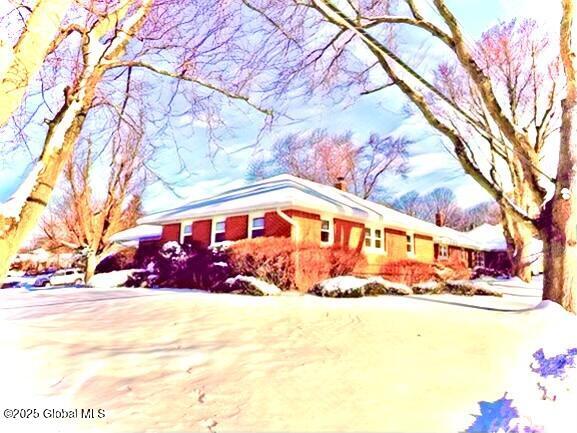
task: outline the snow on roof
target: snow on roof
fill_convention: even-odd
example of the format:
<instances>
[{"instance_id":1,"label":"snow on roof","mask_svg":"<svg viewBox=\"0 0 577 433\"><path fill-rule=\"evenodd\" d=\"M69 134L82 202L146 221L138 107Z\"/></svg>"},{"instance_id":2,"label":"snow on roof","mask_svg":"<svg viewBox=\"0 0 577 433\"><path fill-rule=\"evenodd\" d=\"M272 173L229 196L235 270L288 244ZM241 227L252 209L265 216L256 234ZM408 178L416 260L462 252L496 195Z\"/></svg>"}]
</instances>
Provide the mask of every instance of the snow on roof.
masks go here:
<instances>
[{"instance_id":1,"label":"snow on roof","mask_svg":"<svg viewBox=\"0 0 577 433\"><path fill-rule=\"evenodd\" d=\"M504 234L502 225L499 224L493 225L486 223L473 229L467 233L468 236L483 245L485 249L492 250L507 250L507 245Z\"/></svg>"},{"instance_id":2,"label":"snow on roof","mask_svg":"<svg viewBox=\"0 0 577 433\"><path fill-rule=\"evenodd\" d=\"M283 174L227 191L211 197L191 202L181 207L155 213L139 219L139 224L161 224L176 223L184 220L228 215L241 212L252 212L262 210L296 208L337 215L370 223L380 223L390 227L431 236L444 242L467 247L479 248L478 243L466 234L446 227L439 227L432 223L402 213L381 204L375 203L339 189L289 175Z\"/></svg>"},{"instance_id":3,"label":"snow on roof","mask_svg":"<svg viewBox=\"0 0 577 433\"><path fill-rule=\"evenodd\" d=\"M119 232L115 234L110 237L110 241L113 242L124 243L133 241L146 240L155 240L160 239L162 232L162 226L158 225L154 225L142 224L126 230Z\"/></svg>"}]
</instances>

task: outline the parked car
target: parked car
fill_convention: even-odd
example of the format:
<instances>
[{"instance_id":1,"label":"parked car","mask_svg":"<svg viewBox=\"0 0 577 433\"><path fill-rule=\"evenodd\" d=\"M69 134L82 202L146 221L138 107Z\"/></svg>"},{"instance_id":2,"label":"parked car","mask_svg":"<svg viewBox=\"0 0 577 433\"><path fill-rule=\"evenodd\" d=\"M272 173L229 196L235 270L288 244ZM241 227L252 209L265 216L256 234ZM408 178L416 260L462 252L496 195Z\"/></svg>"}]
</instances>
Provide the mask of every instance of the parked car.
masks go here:
<instances>
[{"instance_id":1,"label":"parked car","mask_svg":"<svg viewBox=\"0 0 577 433\"><path fill-rule=\"evenodd\" d=\"M80 269L73 268L71 269L65 269L59 270L55 272L50 276L49 275L48 281L43 285L46 287L52 286L69 285L79 285L83 283L85 275Z\"/></svg>"},{"instance_id":2,"label":"parked car","mask_svg":"<svg viewBox=\"0 0 577 433\"><path fill-rule=\"evenodd\" d=\"M22 281L22 277L24 276L24 272L18 271L8 271L4 280L0 288L2 289L9 288L18 287L21 285Z\"/></svg>"},{"instance_id":3,"label":"parked car","mask_svg":"<svg viewBox=\"0 0 577 433\"><path fill-rule=\"evenodd\" d=\"M34 275L35 280L34 278L33 286L38 287L45 287L49 285L50 283L49 281L50 277L54 274L54 270L49 272L45 272Z\"/></svg>"}]
</instances>

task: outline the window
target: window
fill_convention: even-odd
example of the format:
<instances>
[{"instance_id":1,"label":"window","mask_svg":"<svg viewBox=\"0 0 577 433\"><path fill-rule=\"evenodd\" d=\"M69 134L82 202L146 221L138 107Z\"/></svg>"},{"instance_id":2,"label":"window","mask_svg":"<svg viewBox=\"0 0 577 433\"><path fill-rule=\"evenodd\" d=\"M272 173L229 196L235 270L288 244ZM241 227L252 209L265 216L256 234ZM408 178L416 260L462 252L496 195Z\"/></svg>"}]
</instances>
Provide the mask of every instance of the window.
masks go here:
<instances>
[{"instance_id":1,"label":"window","mask_svg":"<svg viewBox=\"0 0 577 433\"><path fill-rule=\"evenodd\" d=\"M374 247L377 248L381 248L382 246L382 230L378 229L374 230Z\"/></svg>"},{"instance_id":2,"label":"window","mask_svg":"<svg viewBox=\"0 0 577 433\"><path fill-rule=\"evenodd\" d=\"M367 247L371 247L372 245L372 238L371 234L372 232L370 228L365 228L365 246Z\"/></svg>"},{"instance_id":3,"label":"window","mask_svg":"<svg viewBox=\"0 0 577 433\"><path fill-rule=\"evenodd\" d=\"M484 253L480 251L477 251L473 253L474 257L474 265L480 267L484 267L485 262L484 261Z\"/></svg>"},{"instance_id":4,"label":"window","mask_svg":"<svg viewBox=\"0 0 577 433\"><path fill-rule=\"evenodd\" d=\"M414 242L414 235L412 234L407 234L406 239L406 244L407 252L409 255L413 255L415 253Z\"/></svg>"},{"instance_id":5,"label":"window","mask_svg":"<svg viewBox=\"0 0 577 433\"><path fill-rule=\"evenodd\" d=\"M250 237L252 238L261 237L265 235L265 220L264 216L260 217L256 217L252 218L250 230Z\"/></svg>"},{"instance_id":6,"label":"window","mask_svg":"<svg viewBox=\"0 0 577 433\"><path fill-rule=\"evenodd\" d=\"M384 250L384 230L380 229L370 228L365 228L365 239L364 244L366 248L378 249L379 250Z\"/></svg>"},{"instance_id":7,"label":"window","mask_svg":"<svg viewBox=\"0 0 577 433\"><path fill-rule=\"evenodd\" d=\"M222 242L226 240L225 233L226 227L225 220L219 220L221 221L216 221L214 225L214 236L213 243L218 243Z\"/></svg>"},{"instance_id":8,"label":"window","mask_svg":"<svg viewBox=\"0 0 577 433\"><path fill-rule=\"evenodd\" d=\"M448 245L444 244L439 244L439 259L447 259L448 257Z\"/></svg>"},{"instance_id":9,"label":"window","mask_svg":"<svg viewBox=\"0 0 577 433\"><path fill-rule=\"evenodd\" d=\"M183 230L183 236L188 236L192 235L192 223L188 223L184 225Z\"/></svg>"},{"instance_id":10,"label":"window","mask_svg":"<svg viewBox=\"0 0 577 433\"><path fill-rule=\"evenodd\" d=\"M329 220L321 220L321 242L324 243L329 243L331 239L331 225Z\"/></svg>"}]
</instances>

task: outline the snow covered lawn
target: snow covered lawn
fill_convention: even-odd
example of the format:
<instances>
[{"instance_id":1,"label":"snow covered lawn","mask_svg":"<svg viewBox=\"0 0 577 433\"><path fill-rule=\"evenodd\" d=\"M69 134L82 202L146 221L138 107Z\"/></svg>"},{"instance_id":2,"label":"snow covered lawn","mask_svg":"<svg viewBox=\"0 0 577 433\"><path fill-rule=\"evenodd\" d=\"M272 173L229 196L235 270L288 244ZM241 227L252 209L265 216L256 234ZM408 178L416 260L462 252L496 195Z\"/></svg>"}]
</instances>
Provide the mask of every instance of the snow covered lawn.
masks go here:
<instances>
[{"instance_id":1,"label":"snow covered lawn","mask_svg":"<svg viewBox=\"0 0 577 433\"><path fill-rule=\"evenodd\" d=\"M535 391L537 374L530 371L533 353L552 341L564 347L568 338L577 343L575 321L555 309L531 310L539 301L537 290L502 282L498 287L508 293L503 297L460 297L451 295L328 299L311 296L255 297L185 291L133 289L62 289L34 292L17 289L0 291L0 357L3 367L0 371L0 407L105 409L106 417L99 420L34 420L10 422L10 431L126 432L131 431L337 431L462 432L484 420L473 415L490 413L480 402L501 402L506 391L508 399Z\"/></svg>"}]
</instances>

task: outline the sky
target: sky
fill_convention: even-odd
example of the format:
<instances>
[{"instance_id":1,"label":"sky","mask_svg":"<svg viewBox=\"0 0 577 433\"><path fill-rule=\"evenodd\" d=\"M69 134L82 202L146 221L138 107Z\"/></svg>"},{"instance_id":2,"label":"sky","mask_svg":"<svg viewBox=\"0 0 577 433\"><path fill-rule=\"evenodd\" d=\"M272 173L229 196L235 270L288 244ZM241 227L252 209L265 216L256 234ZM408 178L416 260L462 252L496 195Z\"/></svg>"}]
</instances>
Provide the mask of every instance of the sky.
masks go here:
<instances>
[{"instance_id":1,"label":"sky","mask_svg":"<svg viewBox=\"0 0 577 433\"><path fill-rule=\"evenodd\" d=\"M216 154L206 138L206 125L199 119L183 118L179 129L174 132L178 139L188 140L187 150L181 157L186 159L190 171L185 175L176 171L174 161L176 157L174 149L168 148L157 154L153 167L170 186L157 182L149 186L145 193L143 203L146 212L174 207L180 204L242 185L251 159L266 153L270 145L277 139L288 133L309 131L315 128L325 128L335 133L352 131L354 140L363 140L371 133L404 135L412 139L410 169L406 178L395 180L385 187L398 195L413 190L424 193L438 187L448 187L453 189L461 206L468 207L489 199L488 194L463 172L459 164L444 147L442 138L429 128L419 115L407 116L405 108L407 101L397 89L387 90L359 98L351 105L345 107L327 99L298 107L290 114L299 121L282 122L263 134L255 145L263 118L254 112L244 110L243 114L231 108L231 131ZM543 2L536 0L453 0L448 2L464 28L469 40L474 40L485 30L498 21L518 16L532 17L553 28L558 24L558 9L553 4L543 9ZM30 162L30 157L24 152L0 158L0 201L4 201L14 191ZM430 0L421 0L424 5Z\"/></svg>"}]
</instances>

